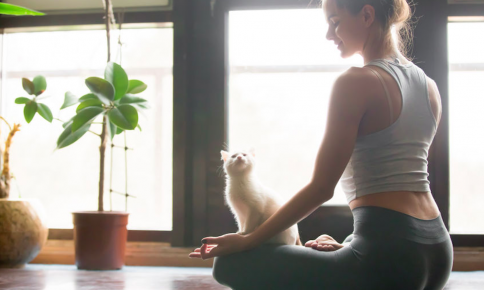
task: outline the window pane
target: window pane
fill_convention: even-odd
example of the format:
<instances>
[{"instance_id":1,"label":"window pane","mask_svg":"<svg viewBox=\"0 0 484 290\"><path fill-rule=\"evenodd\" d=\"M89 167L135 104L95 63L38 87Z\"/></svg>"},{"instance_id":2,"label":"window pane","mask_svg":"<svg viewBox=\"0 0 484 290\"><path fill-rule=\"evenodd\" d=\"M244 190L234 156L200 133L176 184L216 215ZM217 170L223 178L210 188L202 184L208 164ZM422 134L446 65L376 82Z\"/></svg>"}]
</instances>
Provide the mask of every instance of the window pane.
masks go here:
<instances>
[{"instance_id":1,"label":"window pane","mask_svg":"<svg viewBox=\"0 0 484 290\"><path fill-rule=\"evenodd\" d=\"M484 212L482 208L484 197L480 183L484 176L484 127L484 119L481 114L484 106L484 52L484 38L476 36L484 34L484 22L476 23L449 23L448 28L450 71L450 78L449 117L450 123L449 133L450 169L450 232L456 234L484 234Z\"/></svg>"},{"instance_id":2,"label":"window pane","mask_svg":"<svg viewBox=\"0 0 484 290\"><path fill-rule=\"evenodd\" d=\"M363 62L361 57L357 56L349 59L341 59L338 51L333 43L325 39L327 26L322 9L294 10L234 11L229 12L229 62L230 68L228 110L229 148L255 148L258 162L258 175L264 184L280 193L287 200L308 183L312 175L316 154L321 143L325 128L329 95L334 81L341 72L352 66L361 66ZM347 204L344 195L338 183L334 198L326 204Z\"/></svg>"},{"instance_id":3,"label":"window pane","mask_svg":"<svg viewBox=\"0 0 484 290\"><path fill-rule=\"evenodd\" d=\"M79 97L89 92L84 82L87 77L94 76L103 77L107 56L105 30L70 30L61 31L18 33L7 33L4 38L4 69L6 73L3 84L2 115L11 123L22 123L21 131L15 136L11 150L11 169L17 181L13 181L11 196L18 197L20 192L23 198L39 198L46 209L48 226L52 228L72 228L71 212L82 210L97 210L97 200L99 176L99 154L100 138L89 133L71 146L55 151L57 138L63 130L61 122L54 120L51 125L37 114L30 124L26 124L23 115L23 107L14 103L15 98L26 95L22 88L21 77L32 78L40 73L46 77L48 85L45 95L50 97L39 101L49 106L55 118L66 121L74 115L76 106L60 111L65 92L69 90ZM137 197L128 199L128 210L130 214L129 229L150 230L171 230L172 226L172 84L173 28L167 27L130 29L129 25L123 25L122 36L123 50L121 56L117 47L118 31L112 31L112 60L122 64L130 79L140 79L148 85L148 89L138 95L149 101L151 108L140 113L138 120L143 132L136 130L127 132L127 146L134 149L127 152L128 175L127 192ZM112 189L122 193L126 192L124 149L114 147ZM109 194L111 149L106 150L106 168L104 208L110 211L110 198ZM112 197L112 210L125 210L125 197L114 193ZM124 147L124 134L114 137L113 144ZM101 130L100 125L92 125L91 130L99 134ZM6 133L6 126L1 130Z\"/></svg>"}]
</instances>

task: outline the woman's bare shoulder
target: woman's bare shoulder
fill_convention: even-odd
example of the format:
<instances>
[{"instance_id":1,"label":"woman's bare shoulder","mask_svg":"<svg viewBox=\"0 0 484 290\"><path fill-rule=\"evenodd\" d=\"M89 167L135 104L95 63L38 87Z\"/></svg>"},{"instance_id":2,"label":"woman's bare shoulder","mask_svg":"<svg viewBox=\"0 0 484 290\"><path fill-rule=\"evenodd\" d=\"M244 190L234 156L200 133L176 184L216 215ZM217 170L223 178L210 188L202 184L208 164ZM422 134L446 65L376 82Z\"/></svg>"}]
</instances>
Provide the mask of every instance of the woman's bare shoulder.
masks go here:
<instances>
[{"instance_id":1,"label":"woman's bare shoulder","mask_svg":"<svg viewBox=\"0 0 484 290\"><path fill-rule=\"evenodd\" d=\"M351 67L340 75L336 80L334 84L334 90L358 95L360 97L367 95L371 95L374 91L375 86L378 85L378 80L369 69L361 67Z\"/></svg>"}]
</instances>

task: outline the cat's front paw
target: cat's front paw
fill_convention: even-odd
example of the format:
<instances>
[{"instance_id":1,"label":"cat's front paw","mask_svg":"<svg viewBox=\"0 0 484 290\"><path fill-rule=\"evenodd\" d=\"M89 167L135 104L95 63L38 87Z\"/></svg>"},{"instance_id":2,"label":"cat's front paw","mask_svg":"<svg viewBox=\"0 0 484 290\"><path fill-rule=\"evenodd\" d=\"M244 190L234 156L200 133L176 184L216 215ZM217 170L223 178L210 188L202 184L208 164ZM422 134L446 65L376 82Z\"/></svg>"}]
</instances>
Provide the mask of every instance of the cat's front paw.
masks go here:
<instances>
[{"instance_id":1,"label":"cat's front paw","mask_svg":"<svg viewBox=\"0 0 484 290\"><path fill-rule=\"evenodd\" d=\"M238 232L237 233L237 234L241 235L245 235L248 233L240 231Z\"/></svg>"}]
</instances>

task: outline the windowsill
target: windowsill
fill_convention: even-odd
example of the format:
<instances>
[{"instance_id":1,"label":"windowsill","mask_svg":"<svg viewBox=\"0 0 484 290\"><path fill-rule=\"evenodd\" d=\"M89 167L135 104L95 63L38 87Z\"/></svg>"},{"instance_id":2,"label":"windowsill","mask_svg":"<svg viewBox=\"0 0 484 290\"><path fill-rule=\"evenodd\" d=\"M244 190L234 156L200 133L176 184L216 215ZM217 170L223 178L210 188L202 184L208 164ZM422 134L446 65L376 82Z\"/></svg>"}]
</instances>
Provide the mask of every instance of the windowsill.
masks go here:
<instances>
[{"instance_id":1,"label":"windowsill","mask_svg":"<svg viewBox=\"0 0 484 290\"><path fill-rule=\"evenodd\" d=\"M454 247L454 256L453 271L473 271L484 270L484 247Z\"/></svg>"},{"instance_id":2,"label":"windowsill","mask_svg":"<svg viewBox=\"0 0 484 290\"><path fill-rule=\"evenodd\" d=\"M128 242L126 250L125 263L126 266L159 266L182 267L212 267L213 263L213 259L205 260L188 258L188 255L194 248L185 248L171 247L169 243L151 242ZM75 265L74 241L70 240L48 240L37 257L29 263L40 264L68 264ZM454 260L453 271L473 271L484 270L484 247L473 248L465 247L456 247L454 250Z\"/></svg>"},{"instance_id":3,"label":"windowsill","mask_svg":"<svg viewBox=\"0 0 484 290\"><path fill-rule=\"evenodd\" d=\"M159 266L182 267L212 267L213 263L213 259L205 260L188 258L188 254L195 248L185 248L171 247L169 243L155 242L127 242L125 261L125 266ZM48 240L36 258L29 263L35 264L75 264L75 249L73 240Z\"/></svg>"}]
</instances>

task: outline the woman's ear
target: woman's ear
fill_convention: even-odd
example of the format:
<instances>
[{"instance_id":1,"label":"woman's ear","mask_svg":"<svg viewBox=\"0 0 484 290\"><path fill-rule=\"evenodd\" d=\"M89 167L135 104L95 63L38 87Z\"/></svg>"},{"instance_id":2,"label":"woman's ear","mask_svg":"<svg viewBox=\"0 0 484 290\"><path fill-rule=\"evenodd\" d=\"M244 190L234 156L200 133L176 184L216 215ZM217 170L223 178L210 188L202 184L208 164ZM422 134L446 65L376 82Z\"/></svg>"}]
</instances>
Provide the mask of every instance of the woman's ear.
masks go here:
<instances>
[{"instance_id":1,"label":"woman's ear","mask_svg":"<svg viewBox=\"0 0 484 290\"><path fill-rule=\"evenodd\" d=\"M365 5L362 9L361 11L364 23L365 23L365 28L367 28L371 26L375 20L375 10L373 6L369 5Z\"/></svg>"}]
</instances>

